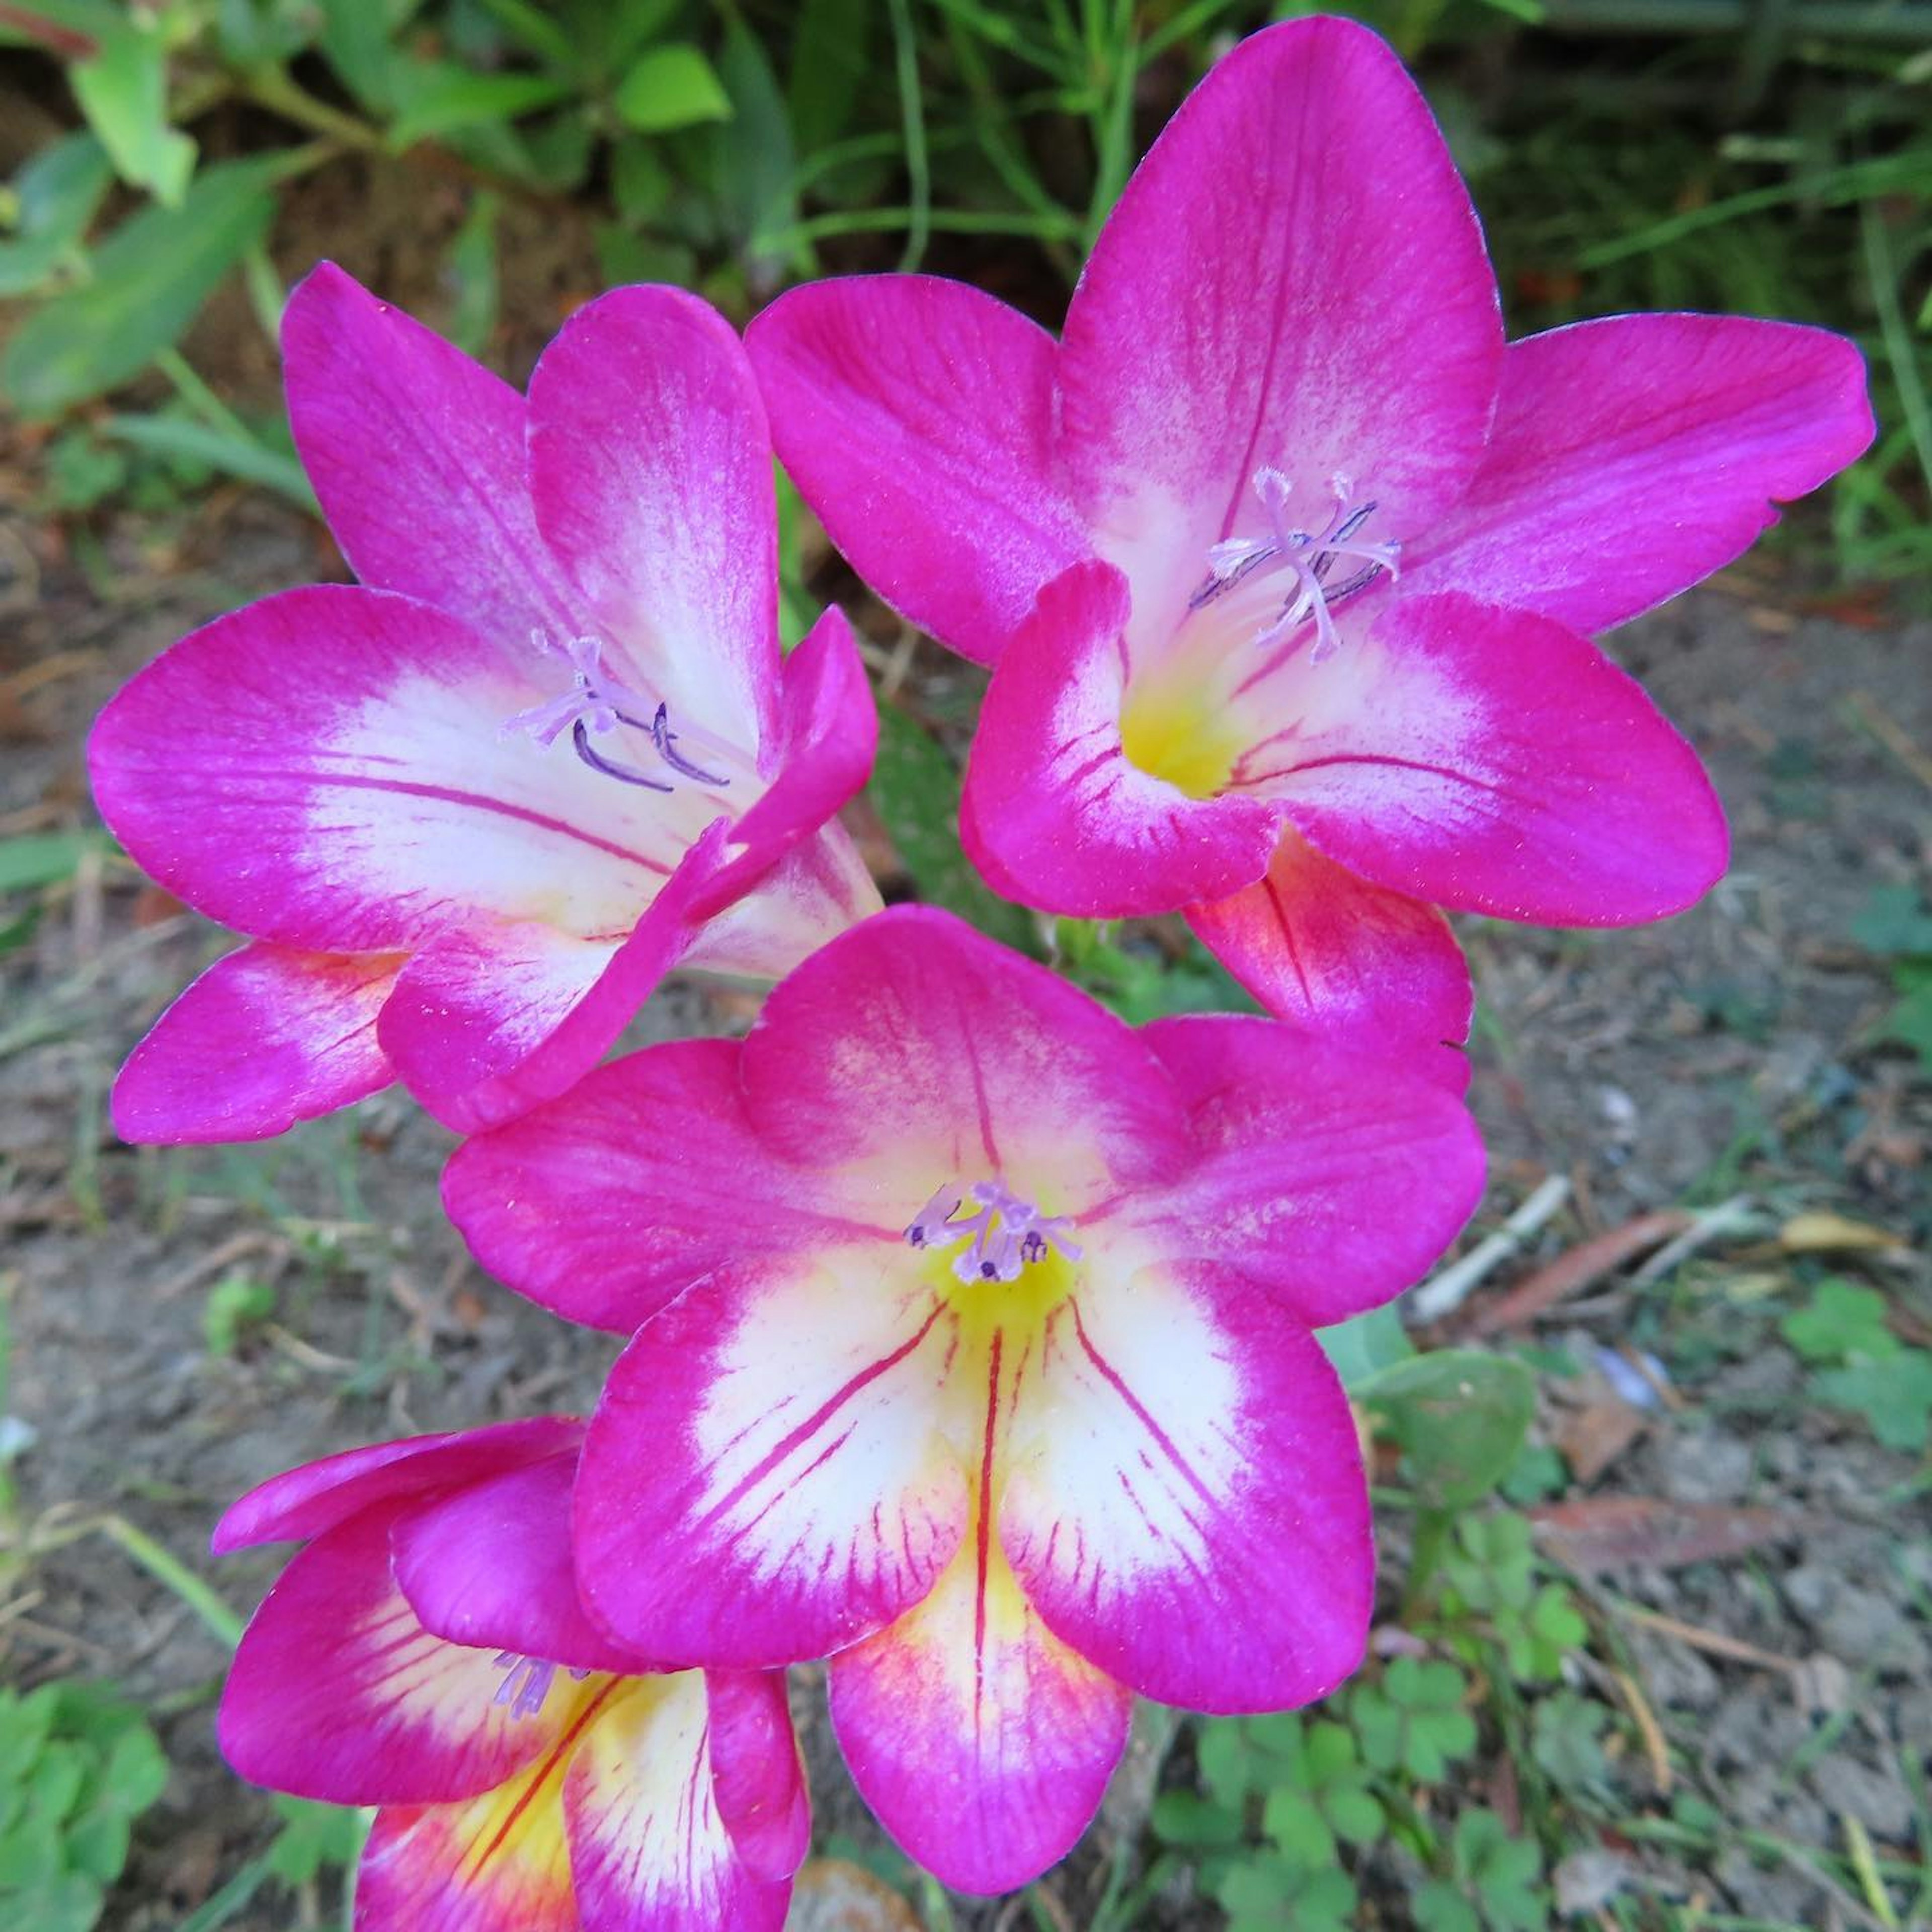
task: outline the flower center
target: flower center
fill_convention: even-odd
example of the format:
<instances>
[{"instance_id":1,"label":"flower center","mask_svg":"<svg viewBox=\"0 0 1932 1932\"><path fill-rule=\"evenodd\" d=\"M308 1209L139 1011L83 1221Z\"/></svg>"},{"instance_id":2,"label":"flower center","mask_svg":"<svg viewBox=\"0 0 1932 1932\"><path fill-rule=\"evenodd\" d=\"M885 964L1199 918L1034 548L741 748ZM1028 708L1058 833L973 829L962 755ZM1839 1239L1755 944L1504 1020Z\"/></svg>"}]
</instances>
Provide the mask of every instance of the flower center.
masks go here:
<instances>
[{"instance_id":1,"label":"flower center","mask_svg":"<svg viewBox=\"0 0 1932 1932\"><path fill-rule=\"evenodd\" d=\"M498 1654L494 1666L505 1672L503 1680L492 1699L494 1706L508 1706L513 1720L532 1717L541 1714L560 1666L553 1662L508 1651ZM592 1674L588 1669L572 1669L568 1674L580 1682Z\"/></svg>"},{"instance_id":2,"label":"flower center","mask_svg":"<svg viewBox=\"0 0 1932 1932\"><path fill-rule=\"evenodd\" d=\"M532 632L532 643L540 652L566 659L573 668L572 688L557 698L506 719L498 730L500 739L524 731L546 746L568 728L578 758L592 769L620 782L669 794L677 788L673 782L598 751L590 741L622 727L645 734L664 770L692 783L714 788L727 787L730 778L696 764L677 748L681 738L704 745L726 760L734 757L730 747L694 728L672 728L666 703L654 700L609 676L602 668L601 640L589 635L571 639L559 647L542 632Z\"/></svg>"},{"instance_id":3,"label":"flower center","mask_svg":"<svg viewBox=\"0 0 1932 1932\"><path fill-rule=\"evenodd\" d=\"M1374 500L1358 502L1351 482L1339 476L1330 480L1334 506L1320 530L1296 527L1289 520L1286 507L1292 484L1280 470L1265 466L1256 472L1252 484L1264 511L1270 533L1267 538L1226 539L1209 548L1209 578L1190 598L1190 608L1199 610L1246 582L1285 572L1291 581L1279 612L1256 634L1254 643L1265 648L1312 620L1316 637L1310 662L1320 663L1340 647L1330 607L1365 589L1384 572L1397 574L1400 544L1362 542L1358 535L1378 506ZM1358 566L1336 581L1330 581L1338 559L1356 560Z\"/></svg>"},{"instance_id":4,"label":"flower center","mask_svg":"<svg viewBox=\"0 0 1932 1932\"><path fill-rule=\"evenodd\" d=\"M941 1250L963 1243L951 1261L951 1272L962 1284L1017 1281L1024 1268L1044 1262L1054 1252L1068 1262L1080 1260L1084 1250L1067 1238L1073 1223L1067 1216L1048 1216L997 1182L981 1180L966 1188L953 1183L939 1189L904 1233L906 1243L916 1248ZM970 1202L978 1210L953 1218Z\"/></svg>"}]
</instances>

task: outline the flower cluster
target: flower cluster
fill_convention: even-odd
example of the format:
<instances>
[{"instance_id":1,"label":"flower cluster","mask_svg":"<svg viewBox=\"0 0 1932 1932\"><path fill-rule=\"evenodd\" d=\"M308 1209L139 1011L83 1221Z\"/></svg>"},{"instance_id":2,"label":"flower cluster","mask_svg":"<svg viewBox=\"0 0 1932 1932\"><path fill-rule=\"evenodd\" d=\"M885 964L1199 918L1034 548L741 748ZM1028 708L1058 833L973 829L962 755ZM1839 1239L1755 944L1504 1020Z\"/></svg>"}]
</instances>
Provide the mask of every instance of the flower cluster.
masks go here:
<instances>
[{"instance_id":1,"label":"flower cluster","mask_svg":"<svg viewBox=\"0 0 1932 1932\"><path fill-rule=\"evenodd\" d=\"M988 1892L1021 1885L1067 1851L1096 1808L1138 1695L1210 1712L1278 1711L1328 1694L1361 1658L1374 1593L1368 1493L1350 1408L1314 1331L1389 1300L1445 1249L1480 1196L1483 1152L1463 1099L1470 982L1443 909L1571 924L1640 921L1691 903L1725 862L1724 820L1695 753L1588 639L1724 564L1871 435L1856 352L1814 329L1720 316L1623 316L1508 345L1476 218L1422 99L1382 43L1345 21L1270 28L1223 58L1156 143L1101 234L1058 341L984 293L926 277L860 278L796 290L738 336L700 301L661 287L615 290L568 321L521 396L326 266L295 294L284 332L296 442L358 584L295 590L219 620L168 651L108 706L90 748L102 813L153 877L248 940L188 988L134 1053L113 1096L128 1138L177 1142L269 1136L397 1081L464 1140L445 1174L446 1210L486 1268L543 1308L626 1340L596 1409L356 1450L270 1480L229 1511L215 1545L303 1542L243 1638L220 1717L230 1762L264 1784L379 1811L358 1881L364 1932L676 1932L779 1927L809 1829L783 1672L826 1659L832 1726L858 1788L898 1841L950 1886ZM834 610L788 656L777 639L773 447L849 559L885 599L991 674L961 812L966 848L996 890L1036 909L1100 917L1181 911L1268 1010L1129 1026L1054 974L934 909L884 909L836 815L868 772L877 721L850 631ZM674 967L776 980L749 1034L606 1054Z\"/></svg>"}]
</instances>

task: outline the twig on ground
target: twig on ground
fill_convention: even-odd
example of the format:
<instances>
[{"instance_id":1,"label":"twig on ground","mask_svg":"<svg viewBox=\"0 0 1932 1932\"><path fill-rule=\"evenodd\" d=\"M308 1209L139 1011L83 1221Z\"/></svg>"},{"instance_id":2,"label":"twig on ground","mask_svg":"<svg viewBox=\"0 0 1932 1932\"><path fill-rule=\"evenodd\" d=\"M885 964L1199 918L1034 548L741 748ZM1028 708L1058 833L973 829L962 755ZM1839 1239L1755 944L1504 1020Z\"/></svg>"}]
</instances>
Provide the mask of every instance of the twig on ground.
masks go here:
<instances>
[{"instance_id":1,"label":"twig on ground","mask_svg":"<svg viewBox=\"0 0 1932 1932\"><path fill-rule=\"evenodd\" d=\"M1478 1284L1518 1250L1523 1243L1552 1220L1570 1198L1572 1185L1565 1176L1552 1175L1545 1179L1496 1232L1486 1238L1461 1259L1436 1274L1414 1291L1409 1302L1410 1312L1418 1322L1439 1320L1456 1310Z\"/></svg>"},{"instance_id":2,"label":"twig on ground","mask_svg":"<svg viewBox=\"0 0 1932 1932\"><path fill-rule=\"evenodd\" d=\"M1695 1648L1758 1667L1792 1674L1800 1667L1797 1661L1721 1633L1696 1626L1620 1598L1608 1598L1610 1606L1620 1618L1675 1638Z\"/></svg>"},{"instance_id":3,"label":"twig on ground","mask_svg":"<svg viewBox=\"0 0 1932 1932\"><path fill-rule=\"evenodd\" d=\"M1691 1256L1730 1234L1756 1231L1759 1219L1756 1202L1750 1195L1738 1195L1698 1214L1692 1226L1656 1252L1631 1274L1633 1286L1648 1286L1666 1278Z\"/></svg>"}]
</instances>

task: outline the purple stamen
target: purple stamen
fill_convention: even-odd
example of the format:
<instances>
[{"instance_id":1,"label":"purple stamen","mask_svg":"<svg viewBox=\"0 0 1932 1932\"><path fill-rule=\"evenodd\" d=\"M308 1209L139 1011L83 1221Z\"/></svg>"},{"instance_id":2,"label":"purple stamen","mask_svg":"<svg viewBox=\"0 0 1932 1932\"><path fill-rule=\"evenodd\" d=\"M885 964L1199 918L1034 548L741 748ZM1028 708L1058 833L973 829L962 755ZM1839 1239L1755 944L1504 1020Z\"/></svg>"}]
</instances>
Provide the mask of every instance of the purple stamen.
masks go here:
<instances>
[{"instance_id":1,"label":"purple stamen","mask_svg":"<svg viewBox=\"0 0 1932 1932\"><path fill-rule=\"evenodd\" d=\"M1276 619L1258 632L1254 642L1266 647L1312 620L1317 636L1310 662L1322 662L1340 647L1330 607L1364 589L1383 572L1397 574L1400 548L1398 544L1357 542L1357 534L1377 506L1375 502L1354 504L1352 484L1340 476L1330 480L1336 506L1325 527L1317 533L1290 526L1286 507L1292 485L1282 472L1265 467L1256 472L1252 483L1269 522L1268 538L1227 538L1209 548L1210 579L1190 598L1190 608L1202 609L1256 572L1288 572L1295 586ZM1364 566L1334 586L1326 581L1337 557L1344 556L1365 559Z\"/></svg>"},{"instance_id":2,"label":"purple stamen","mask_svg":"<svg viewBox=\"0 0 1932 1932\"><path fill-rule=\"evenodd\" d=\"M531 641L544 655L566 657L573 668L573 687L560 697L510 717L498 728L500 739L526 731L545 746L568 728L578 757L593 770L625 783L669 794L676 787L648 776L634 766L606 756L591 746L591 734L602 736L622 724L648 734L657 754L672 771L694 782L718 789L729 785L729 778L697 766L676 748L682 733L671 728L667 706L607 676L602 667L602 643L595 637L573 638L560 647L552 644L542 632L535 632Z\"/></svg>"},{"instance_id":3,"label":"purple stamen","mask_svg":"<svg viewBox=\"0 0 1932 1932\"><path fill-rule=\"evenodd\" d=\"M1024 1266L1043 1262L1055 1249L1069 1262L1082 1259L1083 1249L1067 1238L1073 1224L1070 1216L1042 1215L1036 1207L994 1181L974 1183L969 1192L980 1210L959 1220L951 1218L967 1198L967 1191L952 1184L939 1190L904 1232L907 1242L916 1248L947 1245L971 1238L952 1262L952 1272L961 1282L1016 1281Z\"/></svg>"},{"instance_id":4,"label":"purple stamen","mask_svg":"<svg viewBox=\"0 0 1932 1932\"><path fill-rule=\"evenodd\" d=\"M541 1714L559 1667L555 1663L505 1650L496 1656L494 1666L506 1672L491 1702L496 1706L509 1706L512 1718L518 1720ZM574 1680L581 1681L592 1674L587 1668L572 1668L568 1672Z\"/></svg>"},{"instance_id":5,"label":"purple stamen","mask_svg":"<svg viewBox=\"0 0 1932 1932\"><path fill-rule=\"evenodd\" d=\"M592 769L624 782L668 794L674 792L674 787L602 756L590 746L586 720L580 717L572 727L572 741L580 758Z\"/></svg>"}]
</instances>

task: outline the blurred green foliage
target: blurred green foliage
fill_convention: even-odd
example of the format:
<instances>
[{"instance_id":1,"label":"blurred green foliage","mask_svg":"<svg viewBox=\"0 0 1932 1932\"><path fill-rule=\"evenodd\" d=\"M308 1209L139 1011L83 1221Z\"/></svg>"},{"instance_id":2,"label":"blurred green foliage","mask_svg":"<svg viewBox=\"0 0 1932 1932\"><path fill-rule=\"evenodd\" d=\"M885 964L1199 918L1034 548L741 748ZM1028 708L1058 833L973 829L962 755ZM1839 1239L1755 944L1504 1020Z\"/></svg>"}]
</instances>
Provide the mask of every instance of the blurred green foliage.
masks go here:
<instances>
[{"instance_id":1,"label":"blurred green foliage","mask_svg":"<svg viewBox=\"0 0 1932 1932\"><path fill-rule=\"evenodd\" d=\"M984 281L1052 317L1092 237L1160 121L1231 38L1300 8L1220 0L29 0L0 16L0 41L35 46L65 70L74 130L33 154L0 194L0 295L32 302L0 369L0 390L27 416L54 417L157 368L178 392L164 428L146 435L142 412L116 416L106 435L306 498L280 430L237 419L172 352L214 287L237 272L271 324L281 296L267 249L289 184L354 156L410 156L465 188L471 212L442 260L457 339L483 352L499 322L498 232L505 200L572 201L590 213L604 279L680 280L742 315L790 280L833 268L934 266ZM1872 360L1881 440L1831 491L1831 529L1846 578L1912 580L1932 562L1932 417L1924 367L1932 324L1932 52L1919 2L1870 10L1814 0L1765 10L1724 0L1358 0L1354 10L1414 60L1484 213L1516 333L1627 308L1719 308L1816 321L1856 333Z\"/></svg>"},{"instance_id":2,"label":"blurred green foliage","mask_svg":"<svg viewBox=\"0 0 1932 1932\"><path fill-rule=\"evenodd\" d=\"M40 1932L88 1932L101 1916L106 1892L118 1879L128 1857L132 1822L158 1799L168 1780L168 1765L160 1744L140 1709L98 1686L64 1679L25 1694L0 1689L0 1914L6 1924Z\"/></svg>"}]
</instances>

